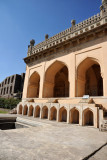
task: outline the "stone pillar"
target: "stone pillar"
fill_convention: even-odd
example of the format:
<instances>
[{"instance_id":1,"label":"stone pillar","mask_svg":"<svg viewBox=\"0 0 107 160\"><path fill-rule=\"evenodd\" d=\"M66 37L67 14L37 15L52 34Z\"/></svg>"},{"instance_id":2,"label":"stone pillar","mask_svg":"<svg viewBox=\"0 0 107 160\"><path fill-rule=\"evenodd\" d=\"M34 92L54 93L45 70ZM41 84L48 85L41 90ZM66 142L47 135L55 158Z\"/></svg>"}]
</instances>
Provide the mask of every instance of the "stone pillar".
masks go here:
<instances>
[{"instance_id":1,"label":"stone pillar","mask_svg":"<svg viewBox=\"0 0 107 160\"><path fill-rule=\"evenodd\" d=\"M103 110L99 109L99 128L101 128L101 124L103 123Z\"/></svg>"},{"instance_id":2,"label":"stone pillar","mask_svg":"<svg viewBox=\"0 0 107 160\"><path fill-rule=\"evenodd\" d=\"M17 106L17 114L19 114L19 103Z\"/></svg>"},{"instance_id":3,"label":"stone pillar","mask_svg":"<svg viewBox=\"0 0 107 160\"><path fill-rule=\"evenodd\" d=\"M36 107L32 107L34 108L33 111L33 118L35 118L35 113Z\"/></svg>"},{"instance_id":4,"label":"stone pillar","mask_svg":"<svg viewBox=\"0 0 107 160\"><path fill-rule=\"evenodd\" d=\"M29 105L28 108L27 116L29 116Z\"/></svg>"},{"instance_id":5,"label":"stone pillar","mask_svg":"<svg viewBox=\"0 0 107 160\"><path fill-rule=\"evenodd\" d=\"M71 62L70 60L69 72L68 71L69 75L69 97L75 97L75 80L76 76L74 75L76 75L75 64L75 54L72 54L70 58L71 61L72 60Z\"/></svg>"},{"instance_id":6,"label":"stone pillar","mask_svg":"<svg viewBox=\"0 0 107 160\"><path fill-rule=\"evenodd\" d=\"M48 108L48 120L50 120L50 108Z\"/></svg>"},{"instance_id":7,"label":"stone pillar","mask_svg":"<svg viewBox=\"0 0 107 160\"><path fill-rule=\"evenodd\" d=\"M42 119L42 108L40 108L40 119Z\"/></svg>"},{"instance_id":8,"label":"stone pillar","mask_svg":"<svg viewBox=\"0 0 107 160\"><path fill-rule=\"evenodd\" d=\"M22 115L24 115L24 104L22 107Z\"/></svg>"},{"instance_id":9,"label":"stone pillar","mask_svg":"<svg viewBox=\"0 0 107 160\"><path fill-rule=\"evenodd\" d=\"M79 125L81 125L82 127L83 123L83 111L82 106L80 106L80 110L79 117Z\"/></svg>"},{"instance_id":10,"label":"stone pillar","mask_svg":"<svg viewBox=\"0 0 107 160\"><path fill-rule=\"evenodd\" d=\"M94 127L97 128L98 126L98 122L97 124L98 119L97 112L97 106L94 110L93 115L94 113L93 117L94 115Z\"/></svg>"},{"instance_id":11,"label":"stone pillar","mask_svg":"<svg viewBox=\"0 0 107 160\"><path fill-rule=\"evenodd\" d=\"M44 84L43 76L41 76L39 89L39 98L42 98L43 94Z\"/></svg>"},{"instance_id":12,"label":"stone pillar","mask_svg":"<svg viewBox=\"0 0 107 160\"><path fill-rule=\"evenodd\" d=\"M57 109L57 122L59 122L59 106Z\"/></svg>"},{"instance_id":13,"label":"stone pillar","mask_svg":"<svg viewBox=\"0 0 107 160\"><path fill-rule=\"evenodd\" d=\"M70 114L70 110L68 105L67 110L67 122L69 125L70 121L70 117L69 119Z\"/></svg>"},{"instance_id":14,"label":"stone pillar","mask_svg":"<svg viewBox=\"0 0 107 160\"><path fill-rule=\"evenodd\" d=\"M24 83L23 92L23 99L26 98L27 98L27 91L28 87L29 77L30 76L29 73L29 69L27 65L26 66L26 71Z\"/></svg>"},{"instance_id":15,"label":"stone pillar","mask_svg":"<svg viewBox=\"0 0 107 160\"><path fill-rule=\"evenodd\" d=\"M106 38L105 40L104 38L105 42L103 42L102 48L103 60L101 67L100 65L101 69L101 75L103 79L103 96L107 96L107 61L105 57L106 57L107 53L107 43Z\"/></svg>"}]
</instances>

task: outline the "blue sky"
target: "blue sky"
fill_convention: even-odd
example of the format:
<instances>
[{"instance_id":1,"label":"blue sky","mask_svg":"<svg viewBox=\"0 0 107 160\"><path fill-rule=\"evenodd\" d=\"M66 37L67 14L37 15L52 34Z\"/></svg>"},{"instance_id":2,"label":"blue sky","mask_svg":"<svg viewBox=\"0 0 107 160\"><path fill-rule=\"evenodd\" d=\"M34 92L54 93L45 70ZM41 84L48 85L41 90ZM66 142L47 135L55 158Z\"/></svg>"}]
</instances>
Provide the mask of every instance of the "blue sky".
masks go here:
<instances>
[{"instance_id":1,"label":"blue sky","mask_svg":"<svg viewBox=\"0 0 107 160\"><path fill-rule=\"evenodd\" d=\"M74 19L76 20L76 24L100 12L100 10L101 0L0 0L0 58L0 82L2 81L8 76L15 74L20 74L24 72L25 72L26 66L23 60L23 58L27 56L27 51L29 43L31 39L35 39L36 44L37 44L44 40L45 36L45 34L49 34L50 37L70 27L71 25L71 20Z\"/></svg>"}]
</instances>

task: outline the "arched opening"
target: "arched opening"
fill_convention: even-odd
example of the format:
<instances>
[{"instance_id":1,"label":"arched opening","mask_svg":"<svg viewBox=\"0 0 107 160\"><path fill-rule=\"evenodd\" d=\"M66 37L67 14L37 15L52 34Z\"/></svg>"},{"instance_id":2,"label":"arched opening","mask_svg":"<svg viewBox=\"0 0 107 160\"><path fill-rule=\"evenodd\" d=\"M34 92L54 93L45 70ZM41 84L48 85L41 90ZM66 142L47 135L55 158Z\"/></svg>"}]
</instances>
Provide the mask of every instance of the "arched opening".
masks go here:
<instances>
[{"instance_id":1,"label":"arched opening","mask_svg":"<svg viewBox=\"0 0 107 160\"><path fill-rule=\"evenodd\" d=\"M5 87L4 90L4 94L5 96L6 89Z\"/></svg>"},{"instance_id":2,"label":"arched opening","mask_svg":"<svg viewBox=\"0 0 107 160\"><path fill-rule=\"evenodd\" d=\"M36 106L35 111L34 117L40 117L40 107L38 106Z\"/></svg>"},{"instance_id":3,"label":"arched opening","mask_svg":"<svg viewBox=\"0 0 107 160\"><path fill-rule=\"evenodd\" d=\"M26 104L24 107L23 115L27 115L28 111L28 108Z\"/></svg>"},{"instance_id":4,"label":"arched opening","mask_svg":"<svg viewBox=\"0 0 107 160\"><path fill-rule=\"evenodd\" d=\"M33 116L33 108L32 104L29 108L29 112L28 116Z\"/></svg>"},{"instance_id":5,"label":"arched opening","mask_svg":"<svg viewBox=\"0 0 107 160\"><path fill-rule=\"evenodd\" d=\"M70 123L75 124L79 124L79 112L76 108L72 108L74 109L71 109L70 114Z\"/></svg>"},{"instance_id":6,"label":"arched opening","mask_svg":"<svg viewBox=\"0 0 107 160\"><path fill-rule=\"evenodd\" d=\"M76 92L78 97L82 97L83 95L96 96L103 96L103 80L101 76L101 69L99 63L95 60L94 60L91 58L87 58L78 66L77 71L77 81Z\"/></svg>"},{"instance_id":7,"label":"arched opening","mask_svg":"<svg viewBox=\"0 0 107 160\"><path fill-rule=\"evenodd\" d=\"M60 107L59 114L59 122L67 122L67 111L63 106L61 109Z\"/></svg>"},{"instance_id":8,"label":"arched opening","mask_svg":"<svg viewBox=\"0 0 107 160\"><path fill-rule=\"evenodd\" d=\"M12 94L12 85L10 88L10 94Z\"/></svg>"},{"instance_id":9,"label":"arched opening","mask_svg":"<svg viewBox=\"0 0 107 160\"><path fill-rule=\"evenodd\" d=\"M44 98L57 97L69 97L69 85L68 76L69 72L68 74L68 69L66 65L64 63L57 61L53 63L47 70L45 74L44 89L43 96Z\"/></svg>"},{"instance_id":10,"label":"arched opening","mask_svg":"<svg viewBox=\"0 0 107 160\"><path fill-rule=\"evenodd\" d=\"M10 76L8 79L8 85L10 82Z\"/></svg>"},{"instance_id":11,"label":"arched opening","mask_svg":"<svg viewBox=\"0 0 107 160\"><path fill-rule=\"evenodd\" d=\"M50 120L56 120L57 118L57 111L55 107L52 107L50 110Z\"/></svg>"},{"instance_id":12,"label":"arched opening","mask_svg":"<svg viewBox=\"0 0 107 160\"><path fill-rule=\"evenodd\" d=\"M29 80L28 86L27 97L30 98L36 98L37 97L38 99L39 95L39 91L40 81L40 77L38 73L36 72L34 72L31 76Z\"/></svg>"},{"instance_id":13,"label":"arched opening","mask_svg":"<svg viewBox=\"0 0 107 160\"><path fill-rule=\"evenodd\" d=\"M11 78L11 82L12 84L14 80L14 76L12 76Z\"/></svg>"},{"instance_id":14,"label":"arched opening","mask_svg":"<svg viewBox=\"0 0 107 160\"><path fill-rule=\"evenodd\" d=\"M104 109L103 112L103 117L106 121L107 119L107 109Z\"/></svg>"},{"instance_id":15,"label":"arched opening","mask_svg":"<svg viewBox=\"0 0 107 160\"><path fill-rule=\"evenodd\" d=\"M18 114L22 114L22 105L20 105L19 108Z\"/></svg>"},{"instance_id":16,"label":"arched opening","mask_svg":"<svg viewBox=\"0 0 107 160\"><path fill-rule=\"evenodd\" d=\"M8 95L8 90L9 88L7 86L7 93Z\"/></svg>"},{"instance_id":17,"label":"arched opening","mask_svg":"<svg viewBox=\"0 0 107 160\"><path fill-rule=\"evenodd\" d=\"M48 110L47 106L44 106L42 109L42 118L44 119L48 119Z\"/></svg>"},{"instance_id":18,"label":"arched opening","mask_svg":"<svg viewBox=\"0 0 107 160\"><path fill-rule=\"evenodd\" d=\"M94 125L94 119L93 121L94 116L93 118L93 113L90 109L86 109L83 113L83 125L87 125L92 126Z\"/></svg>"}]
</instances>

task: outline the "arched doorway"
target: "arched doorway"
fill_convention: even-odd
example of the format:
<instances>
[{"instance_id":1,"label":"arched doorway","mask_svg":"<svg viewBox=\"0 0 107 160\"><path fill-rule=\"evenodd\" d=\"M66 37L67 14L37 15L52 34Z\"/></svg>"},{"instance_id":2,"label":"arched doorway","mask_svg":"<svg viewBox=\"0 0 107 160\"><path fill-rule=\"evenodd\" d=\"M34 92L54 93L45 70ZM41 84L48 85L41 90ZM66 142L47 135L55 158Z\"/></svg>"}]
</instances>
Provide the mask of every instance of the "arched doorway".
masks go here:
<instances>
[{"instance_id":1,"label":"arched doorway","mask_svg":"<svg viewBox=\"0 0 107 160\"><path fill-rule=\"evenodd\" d=\"M79 111L75 108L74 108L70 110L70 123L77 124L79 124Z\"/></svg>"},{"instance_id":2,"label":"arched doorway","mask_svg":"<svg viewBox=\"0 0 107 160\"><path fill-rule=\"evenodd\" d=\"M36 106L35 111L34 117L40 117L40 107L38 106Z\"/></svg>"},{"instance_id":3,"label":"arched doorway","mask_svg":"<svg viewBox=\"0 0 107 160\"><path fill-rule=\"evenodd\" d=\"M23 115L27 115L28 111L28 108L26 104L24 107Z\"/></svg>"},{"instance_id":4,"label":"arched doorway","mask_svg":"<svg viewBox=\"0 0 107 160\"><path fill-rule=\"evenodd\" d=\"M55 107L52 107L50 110L50 120L56 120L57 118L57 111Z\"/></svg>"},{"instance_id":5,"label":"arched doorway","mask_svg":"<svg viewBox=\"0 0 107 160\"><path fill-rule=\"evenodd\" d=\"M90 109L86 109L83 113L83 125L87 125L92 126L94 125L94 118L93 113Z\"/></svg>"},{"instance_id":6,"label":"arched doorway","mask_svg":"<svg viewBox=\"0 0 107 160\"><path fill-rule=\"evenodd\" d=\"M22 114L22 108L23 108L21 104L19 107L19 109L18 114Z\"/></svg>"},{"instance_id":7,"label":"arched doorway","mask_svg":"<svg viewBox=\"0 0 107 160\"><path fill-rule=\"evenodd\" d=\"M63 106L61 109L60 107L59 114L59 122L67 122L67 111Z\"/></svg>"},{"instance_id":8,"label":"arched doorway","mask_svg":"<svg viewBox=\"0 0 107 160\"><path fill-rule=\"evenodd\" d=\"M42 118L44 119L48 119L48 110L47 106L44 106L42 109Z\"/></svg>"},{"instance_id":9,"label":"arched doorway","mask_svg":"<svg viewBox=\"0 0 107 160\"><path fill-rule=\"evenodd\" d=\"M32 104L29 108L29 112L28 116L33 116L33 108Z\"/></svg>"},{"instance_id":10,"label":"arched doorway","mask_svg":"<svg viewBox=\"0 0 107 160\"><path fill-rule=\"evenodd\" d=\"M69 85L68 76L69 72L68 74L68 69L67 67L63 62L55 61L47 70L45 74L44 88L43 95L44 98L57 97L69 97Z\"/></svg>"},{"instance_id":11,"label":"arched doorway","mask_svg":"<svg viewBox=\"0 0 107 160\"><path fill-rule=\"evenodd\" d=\"M29 80L28 86L27 97L29 98L33 98L37 97L38 99L39 95L39 89L40 81L40 77L38 73L36 72L34 72L31 76Z\"/></svg>"},{"instance_id":12,"label":"arched doorway","mask_svg":"<svg viewBox=\"0 0 107 160\"><path fill-rule=\"evenodd\" d=\"M77 71L77 79L76 92L78 97L82 97L83 95L96 96L103 96L103 80L101 76L101 69L99 63L98 64L97 60L91 58L87 58L78 66Z\"/></svg>"}]
</instances>

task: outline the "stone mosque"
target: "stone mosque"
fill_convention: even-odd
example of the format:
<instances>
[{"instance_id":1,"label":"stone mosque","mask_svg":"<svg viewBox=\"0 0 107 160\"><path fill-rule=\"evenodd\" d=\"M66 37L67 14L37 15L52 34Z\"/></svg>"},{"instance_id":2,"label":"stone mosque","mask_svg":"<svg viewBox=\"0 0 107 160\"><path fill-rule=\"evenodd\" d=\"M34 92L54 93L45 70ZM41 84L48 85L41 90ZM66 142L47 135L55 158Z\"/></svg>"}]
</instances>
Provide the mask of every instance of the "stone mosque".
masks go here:
<instances>
[{"instance_id":1,"label":"stone mosque","mask_svg":"<svg viewBox=\"0 0 107 160\"><path fill-rule=\"evenodd\" d=\"M100 7L100 13L97 14L78 24L77 25L75 20L71 21L72 26L64 31L61 32L50 38L46 33L44 41L36 45L34 40L31 40L28 49L27 57L24 60L26 64L26 72L24 84L23 94L22 101L18 104L17 109L17 113L21 115L31 116L34 118L39 118L44 119L53 120L57 122L65 122L71 124L77 124L83 126L87 125L92 126L96 128L100 128L103 122L107 116L107 0L102 0L102 4Z\"/></svg>"}]
</instances>

